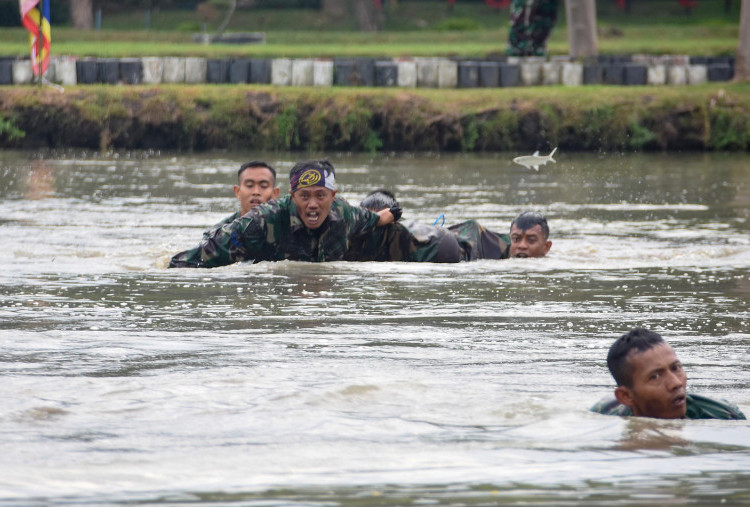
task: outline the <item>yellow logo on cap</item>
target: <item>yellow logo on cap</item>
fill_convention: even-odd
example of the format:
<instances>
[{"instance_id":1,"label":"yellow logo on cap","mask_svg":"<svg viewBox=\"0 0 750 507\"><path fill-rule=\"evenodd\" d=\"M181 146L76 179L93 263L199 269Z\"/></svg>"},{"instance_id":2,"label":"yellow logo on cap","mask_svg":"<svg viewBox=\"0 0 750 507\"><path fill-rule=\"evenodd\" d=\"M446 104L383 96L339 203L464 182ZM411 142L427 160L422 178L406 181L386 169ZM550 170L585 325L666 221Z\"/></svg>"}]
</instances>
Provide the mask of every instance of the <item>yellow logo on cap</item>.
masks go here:
<instances>
[{"instance_id":1,"label":"yellow logo on cap","mask_svg":"<svg viewBox=\"0 0 750 507\"><path fill-rule=\"evenodd\" d=\"M321 173L314 169L309 169L302 174L299 179L298 186L301 187L308 187L316 185L321 179Z\"/></svg>"}]
</instances>

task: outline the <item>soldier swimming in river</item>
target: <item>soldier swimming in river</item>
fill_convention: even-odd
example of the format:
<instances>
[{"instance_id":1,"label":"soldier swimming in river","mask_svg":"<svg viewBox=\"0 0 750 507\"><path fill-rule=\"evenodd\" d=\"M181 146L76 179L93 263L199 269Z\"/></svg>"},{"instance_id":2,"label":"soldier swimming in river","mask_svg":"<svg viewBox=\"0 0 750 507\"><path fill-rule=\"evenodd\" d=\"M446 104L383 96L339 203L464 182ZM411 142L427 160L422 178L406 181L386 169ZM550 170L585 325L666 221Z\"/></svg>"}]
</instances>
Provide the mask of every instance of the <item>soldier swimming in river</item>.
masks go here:
<instances>
[{"instance_id":1,"label":"soldier swimming in river","mask_svg":"<svg viewBox=\"0 0 750 507\"><path fill-rule=\"evenodd\" d=\"M614 392L615 398L608 397L600 401L592 407L591 411L607 415L634 416L669 419L685 418L690 419L746 419L745 415L735 406L729 403L686 392L687 376L673 349L667 344L659 334L642 328L636 328L618 338L608 351L607 365L617 384Z\"/></svg>"},{"instance_id":2,"label":"soldier swimming in river","mask_svg":"<svg viewBox=\"0 0 750 507\"><path fill-rule=\"evenodd\" d=\"M549 228L545 217L535 212L524 212L514 219L511 225L509 234L502 234L489 230L474 220L465 221L445 228L431 226L414 221L402 221L403 225L412 233L418 243L413 260L432 262L447 262L470 261L482 259L505 259L509 257L543 257L549 252L552 243L549 239ZM393 260L388 247L393 243L388 236L388 230L382 229L354 249L349 260L373 260L386 261ZM386 189L378 189L367 195L359 205L375 211L398 205L395 195Z\"/></svg>"},{"instance_id":3,"label":"soldier swimming in river","mask_svg":"<svg viewBox=\"0 0 750 507\"><path fill-rule=\"evenodd\" d=\"M336 195L335 172L330 162L312 160L297 163L290 172L290 194L254 207L241 217L211 232L198 247L176 255L170 262L170 267L215 267L243 261L263 261L294 260L316 262L343 260L353 240L372 234L377 228L392 224L400 217L400 208L392 208L375 212L351 205Z\"/></svg>"},{"instance_id":4,"label":"soldier swimming in river","mask_svg":"<svg viewBox=\"0 0 750 507\"><path fill-rule=\"evenodd\" d=\"M492 232L472 220L444 229L412 222L394 223L381 221L336 239L327 222L330 210L334 210L331 220L338 229L340 221L354 218L355 214L346 201L335 196L335 170L328 161L308 161L297 164L290 173L291 194L277 201L273 200L279 193L273 167L263 162L255 161L243 165L238 172L238 184L233 187L242 209L204 232L203 242L197 247L179 253L171 259L169 267L213 267L241 261L281 260L285 259L318 262L334 260L440 262L455 262L482 259L501 259L509 257L540 257L547 253L551 245L546 219L537 213L523 213L512 222L510 236ZM362 204L381 215L397 213L400 218L400 207L392 194L381 190L371 193ZM309 190L296 195L300 189L323 186L314 193L329 194L315 205L312 214L304 215L302 195L307 195ZM240 240L250 229L257 236L246 249L239 248ZM303 229L317 232L310 237L303 237ZM313 171L314 178L303 177L307 168ZM261 241L261 231L257 227L266 228L265 240ZM259 212L256 207L270 200ZM317 213L316 221L305 220ZM239 219L244 225L235 224Z\"/></svg>"}]
</instances>

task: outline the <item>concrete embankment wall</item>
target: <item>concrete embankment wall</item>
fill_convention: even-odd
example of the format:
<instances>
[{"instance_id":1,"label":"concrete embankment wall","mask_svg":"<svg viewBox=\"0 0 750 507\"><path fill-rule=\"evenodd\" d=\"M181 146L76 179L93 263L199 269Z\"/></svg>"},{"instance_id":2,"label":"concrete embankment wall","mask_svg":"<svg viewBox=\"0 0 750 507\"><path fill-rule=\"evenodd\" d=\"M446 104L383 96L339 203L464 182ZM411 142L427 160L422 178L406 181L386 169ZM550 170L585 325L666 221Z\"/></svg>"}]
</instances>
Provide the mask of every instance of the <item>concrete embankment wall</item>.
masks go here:
<instances>
[{"instance_id":1,"label":"concrete embankment wall","mask_svg":"<svg viewBox=\"0 0 750 507\"><path fill-rule=\"evenodd\" d=\"M84 85L65 87L64 92L51 87L21 86L0 87L0 147L29 149L44 148L204 150L208 149L366 151L530 151L558 146L562 150L750 150L750 84L710 83L695 86L655 86L633 87L594 85L583 87L527 87L461 90L339 87L283 87L267 85L144 85L122 86Z\"/></svg>"},{"instance_id":2,"label":"concrete embankment wall","mask_svg":"<svg viewBox=\"0 0 750 507\"><path fill-rule=\"evenodd\" d=\"M48 81L66 86L97 83L118 84L234 83L269 84L277 86L312 86L316 87L349 86L423 88L485 88L550 85L580 86L593 84L628 85L684 85L731 80L735 61L730 57L707 57L634 55L630 56L604 56L584 62L574 61L567 57L539 58L533 57L525 58L507 57L491 60L430 58L375 59L371 58L337 59L220 59L161 57L106 59L54 57L45 77ZM29 59L0 58L0 85L29 84L34 80Z\"/></svg>"}]
</instances>

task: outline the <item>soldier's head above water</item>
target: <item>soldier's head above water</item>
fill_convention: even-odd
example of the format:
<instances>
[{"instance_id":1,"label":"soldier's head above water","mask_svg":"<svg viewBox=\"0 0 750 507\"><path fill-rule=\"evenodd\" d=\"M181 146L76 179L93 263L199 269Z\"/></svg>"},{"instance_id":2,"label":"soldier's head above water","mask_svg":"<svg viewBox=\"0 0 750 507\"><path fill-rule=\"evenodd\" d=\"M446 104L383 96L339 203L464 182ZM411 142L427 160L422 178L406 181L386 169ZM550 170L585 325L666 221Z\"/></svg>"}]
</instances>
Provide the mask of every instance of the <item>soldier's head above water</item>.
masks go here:
<instances>
[{"instance_id":1,"label":"soldier's head above water","mask_svg":"<svg viewBox=\"0 0 750 507\"><path fill-rule=\"evenodd\" d=\"M290 183L290 191L293 201L297 208L298 215L307 229L317 229L322 225L328 216L336 194L335 171L332 165L326 160L309 160L296 163L289 174Z\"/></svg>"},{"instance_id":2,"label":"soldier's head above water","mask_svg":"<svg viewBox=\"0 0 750 507\"><path fill-rule=\"evenodd\" d=\"M635 328L615 341L608 352L607 365L617 384L614 394L620 403L631 408L634 415L639 416L662 418L680 418L686 415L686 394L687 376L673 349L667 344L659 334L642 328Z\"/></svg>"},{"instance_id":3,"label":"soldier's head above water","mask_svg":"<svg viewBox=\"0 0 750 507\"><path fill-rule=\"evenodd\" d=\"M276 184L276 172L274 168L265 162L256 160L243 164L238 171L238 182L234 187L234 191L235 195L240 202L241 211L241 215L246 214L249 210L258 205L278 197L280 189Z\"/></svg>"},{"instance_id":4,"label":"soldier's head above water","mask_svg":"<svg viewBox=\"0 0 750 507\"><path fill-rule=\"evenodd\" d=\"M524 212L514 219L510 227L510 257L543 257L548 253L551 247L552 243L549 239L549 229L546 218L541 214L533 212Z\"/></svg>"},{"instance_id":5,"label":"soldier's head above water","mask_svg":"<svg viewBox=\"0 0 750 507\"><path fill-rule=\"evenodd\" d=\"M384 209L388 209L395 206L398 206L398 202L395 196L391 191L384 189L378 189L371 192L360 202L360 206L374 211L378 211Z\"/></svg>"}]
</instances>

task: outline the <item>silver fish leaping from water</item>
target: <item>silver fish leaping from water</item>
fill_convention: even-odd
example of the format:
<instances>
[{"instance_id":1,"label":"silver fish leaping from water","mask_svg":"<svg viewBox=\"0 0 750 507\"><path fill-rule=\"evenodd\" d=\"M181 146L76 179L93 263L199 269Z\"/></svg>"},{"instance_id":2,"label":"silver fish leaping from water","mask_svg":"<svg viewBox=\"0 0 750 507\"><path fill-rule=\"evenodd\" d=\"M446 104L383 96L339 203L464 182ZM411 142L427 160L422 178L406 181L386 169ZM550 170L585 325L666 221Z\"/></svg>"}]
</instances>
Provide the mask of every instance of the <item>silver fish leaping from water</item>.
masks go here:
<instances>
[{"instance_id":1,"label":"silver fish leaping from water","mask_svg":"<svg viewBox=\"0 0 750 507\"><path fill-rule=\"evenodd\" d=\"M513 159L513 162L523 166L529 169L539 170L539 166L546 164L547 162L551 162L556 163L556 161L552 158L558 147L555 147L549 155L545 156L539 155L539 151L536 151L533 155L527 156L520 156Z\"/></svg>"}]
</instances>

